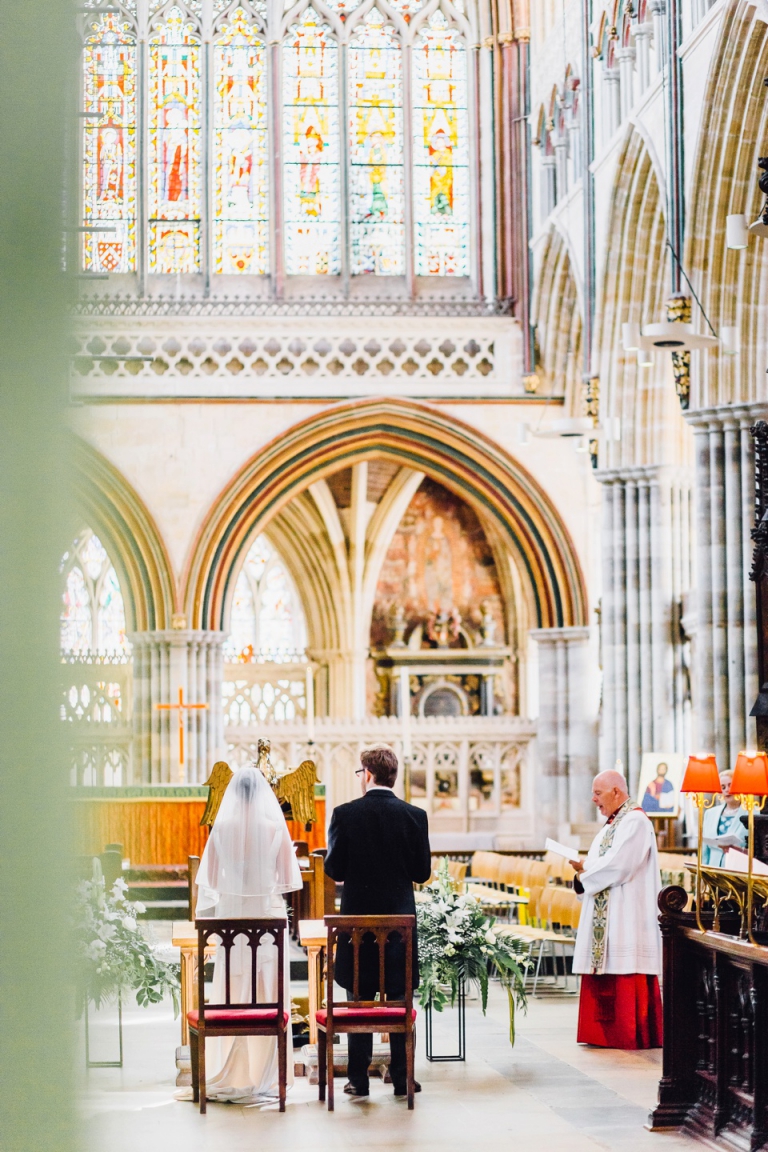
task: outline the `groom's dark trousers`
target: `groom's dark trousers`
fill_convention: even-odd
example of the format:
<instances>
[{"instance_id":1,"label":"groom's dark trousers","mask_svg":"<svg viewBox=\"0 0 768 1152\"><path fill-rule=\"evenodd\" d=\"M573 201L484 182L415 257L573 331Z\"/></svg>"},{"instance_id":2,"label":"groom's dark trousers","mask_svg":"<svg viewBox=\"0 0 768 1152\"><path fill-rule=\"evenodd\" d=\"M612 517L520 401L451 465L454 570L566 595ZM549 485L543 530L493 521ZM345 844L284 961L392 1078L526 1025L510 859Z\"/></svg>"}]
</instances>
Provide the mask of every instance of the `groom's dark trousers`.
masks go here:
<instances>
[{"instance_id":1,"label":"groom's dark trousers","mask_svg":"<svg viewBox=\"0 0 768 1152\"><path fill-rule=\"evenodd\" d=\"M331 878L344 884L341 902L341 915L415 915L413 883L426 883L432 874L427 815L423 810L400 800L390 789L370 788L363 797L334 809L329 830L325 871ZM373 1038L371 1033L348 1034L348 1079L357 1087L367 1086ZM385 953L385 992L390 999L400 999L404 996L405 962L404 944L393 942L387 945ZM359 961L359 994L362 999L372 1000L379 991L378 953L374 941L361 945ZM340 939L335 960L335 979L352 998L353 960L351 942ZM404 1088L406 1080L405 1035L394 1032L390 1038L391 1055L390 1074L396 1089ZM413 987L419 983L416 932L413 934Z\"/></svg>"}]
</instances>

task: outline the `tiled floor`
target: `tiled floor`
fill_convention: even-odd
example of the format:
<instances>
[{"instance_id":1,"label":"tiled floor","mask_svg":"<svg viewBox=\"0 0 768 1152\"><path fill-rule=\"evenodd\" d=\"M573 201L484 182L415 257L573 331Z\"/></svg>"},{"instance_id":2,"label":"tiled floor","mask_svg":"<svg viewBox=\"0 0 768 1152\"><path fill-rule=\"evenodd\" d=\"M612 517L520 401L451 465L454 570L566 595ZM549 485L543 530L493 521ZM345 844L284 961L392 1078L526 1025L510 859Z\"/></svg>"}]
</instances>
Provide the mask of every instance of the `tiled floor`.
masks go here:
<instances>
[{"instance_id":1,"label":"tiled floor","mask_svg":"<svg viewBox=\"0 0 768 1152\"><path fill-rule=\"evenodd\" d=\"M299 1078L289 1095L287 1112L281 1116L274 1105L263 1108L211 1104L207 1116L200 1116L193 1104L174 1101L174 1055L179 1027L167 1005L147 1010L128 1008L124 1016L125 1068L91 1070L84 1080L82 1099L87 1152L263 1152L304 1148L319 1152L349 1148L418 1149L422 1152L498 1152L519 1149L541 1152L591 1152L600 1148L625 1152L679 1152L696 1146L681 1135L650 1133L643 1128L656 1095L661 1053L616 1053L582 1048L575 1043L576 999L532 1000L528 1015L519 1020L517 1044L511 1049L507 1039L506 997L493 988L488 1016L484 1019L476 1002L467 1004L467 1061L463 1064L428 1064L424 1058L422 1026L416 1072L424 1087L412 1114L382 1083L374 1080L368 1101L352 1101L337 1091L337 1111L330 1115L316 1100L316 1090ZM435 1039L447 1049L451 1041L451 1018L438 1019Z\"/></svg>"}]
</instances>

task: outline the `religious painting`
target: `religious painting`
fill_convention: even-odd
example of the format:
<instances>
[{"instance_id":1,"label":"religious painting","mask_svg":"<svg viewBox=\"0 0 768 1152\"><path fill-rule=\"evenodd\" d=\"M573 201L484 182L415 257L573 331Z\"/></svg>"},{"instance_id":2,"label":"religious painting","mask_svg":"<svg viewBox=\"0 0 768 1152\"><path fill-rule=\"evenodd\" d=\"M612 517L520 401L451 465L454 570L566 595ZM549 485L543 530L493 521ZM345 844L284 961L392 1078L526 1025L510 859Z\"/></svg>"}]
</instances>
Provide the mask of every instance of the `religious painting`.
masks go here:
<instances>
[{"instance_id":1,"label":"religious painting","mask_svg":"<svg viewBox=\"0 0 768 1152\"><path fill-rule=\"evenodd\" d=\"M89 114L84 123L84 192L83 199L84 223L98 225L98 231L83 233L83 266L86 271L117 273L134 271L136 264L136 41L129 24L120 21L116 12L107 12L92 28L92 32L86 39L84 53L84 111Z\"/></svg>"},{"instance_id":2,"label":"religious painting","mask_svg":"<svg viewBox=\"0 0 768 1152\"><path fill-rule=\"evenodd\" d=\"M338 45L331 37L329 27L321 22L313 8L307 8L289 32L283 46L285 193L285 263L288 274L318 275L339 274L341 265Z\"/></svg>"},{"instance_id":3,"label":"religious painting","mask_svg":"<svg viewBox=\"0 0 768 1152\"><path fill-rule=\"evenodd\" d=\"M418 275L465 276L469 274L469 186L467 86L467 53L458 31L450 25L445 15L437 10L419 35L413 54L414 86L413 100L415 267Z\"/></svg>"},{"instance_id":4,"label":"religious painting","mask_svg":"<svg viewBox=\"0 0 768 1152\"><path fill-rule=\"evenodd\" d=\"M265 48L242 8L237 8L214 43L213 176L214 208L213 233L213 264L215 273L242 274L265 274L268 263L267 93L266 85Z\"/></svg>"},{"instance_id":5,"label":"religious painting","mask_svg":"<svg viewBox=\"0 0 768 1152\"><path fill-rule=\"evenodd\" d=\"M390 644L394 636L396 617L401 619L400 632L405 643L414 643L413 630L419 628L420 646L466 647L467 642L479 643L481 631L491 628L498 644L503 644L506 631L502 595L492 550L476 514L465 502L431 478L425 478L411 501L394 535L381 569L375 596L371 633L371 648L383 648Z\"/></svg>"},{"instance_id":6,"label":"religious painting","mask_svg":"<svg viewBox=\"0 0 768 1152\"><path fill-rule=\"evenodd\" d=\"M350 229L352 274L402 275L404 271L403 122L402 103L402 50L393 29L377 9L373 8L352 38L348 51L348 90L350 157Z\"/></svg>"},{"instance_id":7,"label":"religious painting","mask_svg":"<svg viewBox=\"0 0 768 1152\"><path fill-rule=\"evenodd\" d=\"M682 782L684 767L684 757L676 753L652 753L643 753L640 772L638 791L638 803L649 817L677 817L680 809L680 787Z\"/></svg>"},{"instance_id":8,"label":"religious painting","mask_svg":"<svg viewBox=\"0 0 768 1152\"><path fill-rule=\"evenodd\" d=\"M179 8L173 7L150 40L149 97L149 208L150 224L149 247L149 271L159 273L188 273L200 270L200 214L201 192L200 149L200 42L192 24L185 21ZM185 222L179 227L168 226L172 222Z\"/></svg>"}]
</instances>

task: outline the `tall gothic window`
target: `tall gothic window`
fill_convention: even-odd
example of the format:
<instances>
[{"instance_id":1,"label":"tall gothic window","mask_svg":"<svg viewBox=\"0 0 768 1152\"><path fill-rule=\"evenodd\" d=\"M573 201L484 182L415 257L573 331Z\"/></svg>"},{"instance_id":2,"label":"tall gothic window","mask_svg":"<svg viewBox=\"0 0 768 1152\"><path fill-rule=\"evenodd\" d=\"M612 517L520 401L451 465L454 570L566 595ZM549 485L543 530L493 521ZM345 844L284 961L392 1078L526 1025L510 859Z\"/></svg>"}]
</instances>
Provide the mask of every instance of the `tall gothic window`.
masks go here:
<instances>
[{"instance_id":1,"label":"tall gothic window","mask_svg":"<svg viewBox=\"0 0 768 1152\"><path fill-rule=\"evenodd\" d=\"M293 583L279 556L264 536L258 536L250 548L236 583L231 609L229 647L237 654L279 660L289 659L304 650L306 645L306 630L304 613Z\"/></svg>"},{"instance_id":2,"label":"tall gothic window","mask_svg":"<svg viewBox=\"0 0 768 1152\"><path fill-rule=\"evenodd\" d=\"M84 18L83 228L84 269L91 272L164 274L267 275L282 269L287 276L467 277L470 273L472 203L470 89L472 64L466 43L477 38L465 14L463 0L378 0L372 5L355 0L312 0L267 6L265 0L149 0L148 9L126 0L106 11L96 0L85 0L95 10Z\"/></svg>"},{"instance_id":3,"label":"tall gothic window","mask_svg":"<svg viewBox=\"0 0 768 1152\"><path fill-rule=\"evenodd\" d=\"M125 609L117 575L107 553L98 537L89 529L83 529L61 561L61 572L64 584L60 622L60 646L66 652L85 653L91 652L110 653L122 651L127 647Z\"/></svg>"},{"instance_id":4,"label":"tall gothic window","mask_svg":"<svg viewBox=\"0 0 768 1152\"><path fill-rule=\"evenodd\" d=\"M200 41L193 22L187 20L180 7L174 6L156 27L149 43L149 155L148 159L149 213L149 271L159 273L190 273L200 270L201 186L202 180L200 131L201 111Z\"/></svg>"},{"instance_id":5,"label":"tall gothic window","mask_svg":"<svg viewBox=\"0 0 768 1152\"><path fill-rule=\"evenodd\" d=\"M86 38L84 53L84 86L83 193L84 227L92 226L98 230L83 233L83 264L86 271L129 272L136 268L136 41L129 22L119 19L115 12L108 12L92 26Z\"/></svg>"}]
</instances>

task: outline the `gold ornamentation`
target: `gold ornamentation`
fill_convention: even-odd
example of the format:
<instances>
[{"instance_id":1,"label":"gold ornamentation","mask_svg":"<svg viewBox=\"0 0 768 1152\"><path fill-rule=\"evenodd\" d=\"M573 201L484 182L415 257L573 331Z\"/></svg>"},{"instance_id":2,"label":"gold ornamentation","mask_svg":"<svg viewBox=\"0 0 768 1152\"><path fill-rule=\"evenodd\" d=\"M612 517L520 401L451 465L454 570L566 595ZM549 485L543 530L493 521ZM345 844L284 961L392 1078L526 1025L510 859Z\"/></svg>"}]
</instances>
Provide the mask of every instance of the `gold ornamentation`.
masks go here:
<instances>
[{"instance_id":1,"label":"gold ornamentation","mask_svg":"<svg viewBox=\"0 0 768 1152\"><path fill-rule=\"evenodd\" d=\"M316 764L311 760L304 760L297 769L279 777L273 787L279 801L290 804L293 819L305 825L316 822L317 818L315 803L315 785L317 781Z\"/></svg>"},{"instance_id":2,"label":"gold ornamentation","mask_svg":"<svg viewBox=\"0 0 768 1152\"><path fill-rule=\"evenodd\" d=\"M281 804L289 804L291 809L291 818L306 825L317 821L314 793L315 784L318 780L315 762L307 759L296 769L280 775L273 766L270 757L271 745L269 740L259 739L257 747L258 753L257 766L264 776Z\"/></svg>"},{"instance_id":3,"label":"gold ornamentation","mask_svg":"<svg viewBox=\"0 0 768 1152\"><path fill-rule=\"evenodd\" d=\"M212 828L219 810L224 794L234 773L225 761L219 761L214 764L208 779L205 783L209 788L209 792L206 807L200 822L200 826L206 826Z\"/></svg>"}]
</instances>

